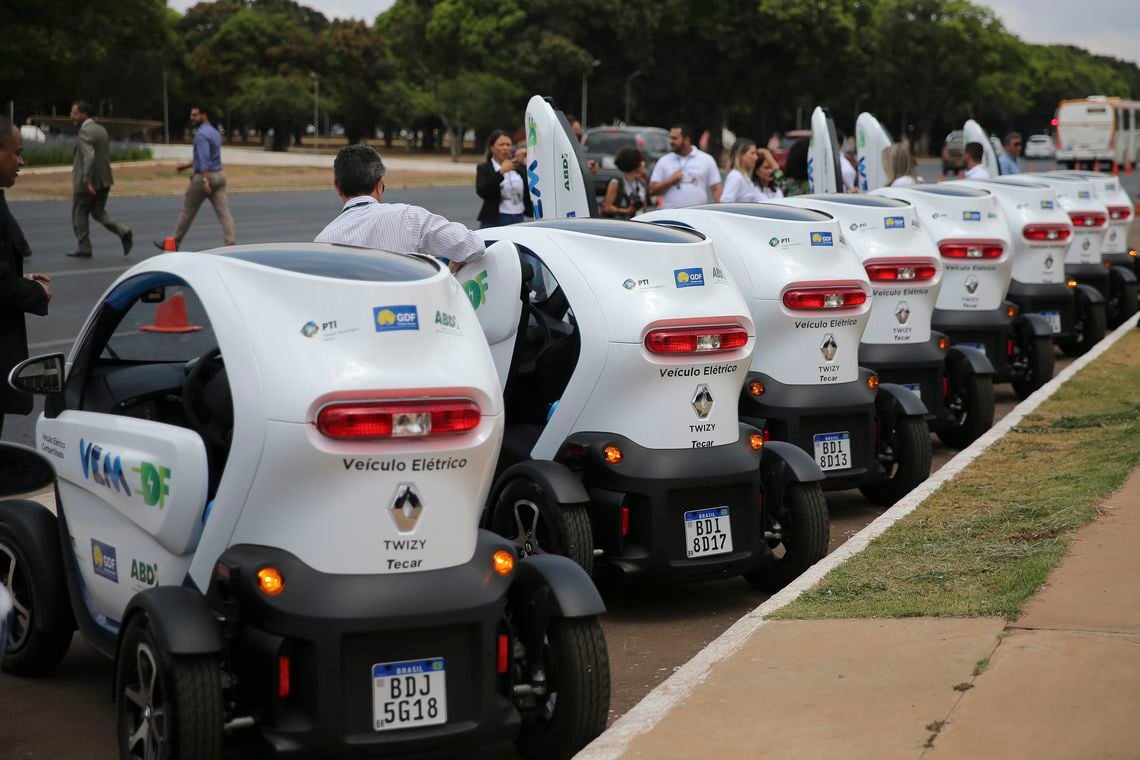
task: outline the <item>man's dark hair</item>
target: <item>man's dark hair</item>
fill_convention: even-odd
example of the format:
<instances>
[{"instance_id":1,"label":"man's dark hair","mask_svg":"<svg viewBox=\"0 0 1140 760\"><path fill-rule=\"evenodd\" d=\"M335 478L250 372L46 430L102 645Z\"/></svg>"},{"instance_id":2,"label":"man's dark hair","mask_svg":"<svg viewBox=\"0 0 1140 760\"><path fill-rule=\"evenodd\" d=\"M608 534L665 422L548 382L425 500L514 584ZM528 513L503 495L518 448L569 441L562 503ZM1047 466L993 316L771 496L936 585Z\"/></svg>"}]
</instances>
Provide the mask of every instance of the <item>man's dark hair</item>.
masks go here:
<instances>
[{"instance_id":1,"label":"man's dark hair","mask_svg":"<svg viewBox=\"0 0 1140 760\"><path fill-rule=\"evenodd\" d=\"M970 142L965 145L964 151L972 160L978 163L982 162L984 153L982 144L978 142Z\"/></svg>"},{"instance_id":2,"label":"man's dark hair","mask_svg":"<svg viewBox=\"0 0 1140 760\"><path fill-rule=\"evenodd\" d=\"M693 135L692 128L687 124L683 123L680 123L672 125L671 129L678 129L681 133L682 139L687 138L692 139Z\"/></svg>"},{"instance_id":3,"label":"man's dark hair","mask_svg":"<svg viewBox=\"0 0 1140 760\"><path fill-rule=\"evenodd\" d=\"M200 113L205 115L208 117L210 114L210 108L205 103L199 102L195 102L191 104L191 109L197 109Z\"/></svg>"},{"instance_id":4,"label":"man's dark hair","mask_svg":"<svg viewBox=\"0 0 1140 760\"><path fill-rule=\"evenodd\" d=\"M85 100L76 100L74 104L80 113L90 116L94 116L94 110L90 102Z\"/></svg>"},{"instance_id":5,"label":"man's dark hair","mask_svg":"<svg viewBox=\"0 0 1140 760\"><path fill-rule=\"evenodd\" d=\"M16 128L13 122L5 116L0 115L0 147L5 148L13 141Z\"/></svg>"},{"instance_id":6,"label":"man's dark hair","mask_svg":"<svg viewBox=\"0 0 1140 760\"><path fill-rule=\"evenodd\" d=\"M1011 132L1005 136L1003 141L1003 145L1007 146L1011 144L1014 140L1020 141L1022 139L1022 135L1017 132Z\"/></svg>"},{"instance_id":7,"label":"man's dark hair","mask_svg":"<svg viewBox=\"0 0 1140 760\"><path fill-rule=\"evenodd\" d=\"M626 173L633 171L639 168L641 164L645 159L641 151L636 148L630 147L624 147L618 151L614 158L615 165L621 172Z\"/></svg>"},{"instance_id":8,"label":"man's dark hair","mask_svg":"<svg viewBox=\"0 0 1140 760\"><path fill-rule=\"evenodd\" d=\"M385 168L378 152L369 146L363 144L347 145L339 151L334 161L334 181L341 194L347 197L370 195L385 173Z\"/></svg>"}]
</instances>

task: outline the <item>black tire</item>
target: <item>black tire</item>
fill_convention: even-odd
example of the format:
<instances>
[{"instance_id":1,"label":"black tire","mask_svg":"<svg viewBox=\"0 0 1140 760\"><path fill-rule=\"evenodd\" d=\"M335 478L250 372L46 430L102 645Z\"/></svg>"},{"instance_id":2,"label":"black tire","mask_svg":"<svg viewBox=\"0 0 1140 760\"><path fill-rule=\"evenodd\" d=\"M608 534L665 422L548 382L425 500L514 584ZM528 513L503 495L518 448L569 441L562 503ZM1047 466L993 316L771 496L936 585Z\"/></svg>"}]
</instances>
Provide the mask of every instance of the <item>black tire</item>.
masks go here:
<instances>
[{"instance_id":1,"label":"black tire","mask_svg":"<svg viewBox=\"0 0 1140 760\"><path fill-rule=\"evenodd\" d=\"M26 553L11 526L0 521L0 584L6 588L12 597L15 607L9 639L3 648L2 669L18 676L33 677L47 675L58 666L67 653L73 634L71 628L55 630L40 618L40 611L49 606L67 603L67 590L62 568L46 565L43 557L31 557Z\"/></svg>"},{"instance_id":2,"label":"black tire","mask_svg":"<svg viewBox=\"0 0 1140 760\"><path fill-rule=\"evenodd\" d=\"M863 486L859 489L868 500L880 506L891 506L929 477L932 459L932 447L928 425L924 418L907 416L899 419L890 439L884 441L892 447L895 457L894 468L886 480Z\"/></svg>"},{"instance_id":3,"label":"black tire","mask_svg":"<svg viewBox=\"0 0 1140 760\"><path fill-rule=\"evenodd\" d=\"M1107 322L1104 303L1093 303L1086 298L1078 297L1079 321L1079 332L1075 324L1073 338L1060 342L1059 346L1066 355L1072 357L1081 356L1103 339L1107 331Z\"/></svg>"},{"instance_id":4,"label":"black tire","mask_svg":"<svg viewBox=\"0 0 1140 760\"><path fill-rule=\"evenodd\" d=\"M994 401L992 375L979 375L971 372L965 376L965 380L961 387L951 389L951 397L947 402L950 419L937 430L938 437L944 444L953 448L964 449L985 432L992 427L994 418ZM957 410L951 407L952 402L960 405Z\"/></svg>"},{"instance_id":5,"label":"black tire","mask_svg":"<svg viewBox=\"0 0 1140 760\"><path fill-rule=\"evenodd\" d=\"M783 539L771 548L778 554L773 564L745 574L745 579L753 586L772 594L783 588L827 554L829 546L829 515L827 505L819 482L795 482L788 485L784 493ZM782 546L783 553L777 553Z\"/></svg>"},{"instance_id":6,"label":"black tire","mask_svg":"<svg viewBox=\"0 0 1140 760\"><path fill-rule=\"evenodd\" d=\"M533 760L569 760L605 729L610 703L610 672L607 648L601 625L596 616L572 619L556 618L550 622L543 655L549 693L541 705L523 712L521 729L514 742L522 755Z\"/></svg>"},{"instance_id":7,"label":"black tire","mask_svg":"<svg viewBox=\"0 0 1140 760\"><path fill-rule=\"evenodd\" d=\"M1110 295L1106 308L1107 326L1113 330L1137 312L1137 290L1135 284L1121 282L1117 277L1110 277Z\"/></svg>"},{"instance_id":8,"label":"black tire","mask_svg":"<svg viewBox=\"0 0 1140 760\"><path fill-rule=\"evenodd\" d=\"M1027 371L1024 377L1012 380L1011 385L1019 399L1023 400L1052 379L1054 368L1055 359L1051 337L1045 337L1031 336L1024 348L1027 354Z\"/></svg>"},{"instance_id":9,"label":"black tire","mask_svg":"<svg viewBox=\"0 0 1140 760\"><path fill-rule=\"evenodd\" d=\"M144 612L131 618L122 636L119 659L116 664L115 689L117 736L121 758L174 758L189 760L221 760L223 753L223 700L219 658L213 655L174 656L162 650Z\"/></svg>"},{"instance_id":10,"label":"black tire","mask_svg":"<svg viewBox=\"0 0 1140 760\"><path fill-rule=\"evenodd\" d=\"M592 574L594 564L592 527L587 503L559 504L545 492L539 484L527 478L520 478L509 483L501 491L494 504L491 522L492 530L515 543L524 554L554 553L568 557L581 566L588 574Z\"/></svg>"}]
</instances>

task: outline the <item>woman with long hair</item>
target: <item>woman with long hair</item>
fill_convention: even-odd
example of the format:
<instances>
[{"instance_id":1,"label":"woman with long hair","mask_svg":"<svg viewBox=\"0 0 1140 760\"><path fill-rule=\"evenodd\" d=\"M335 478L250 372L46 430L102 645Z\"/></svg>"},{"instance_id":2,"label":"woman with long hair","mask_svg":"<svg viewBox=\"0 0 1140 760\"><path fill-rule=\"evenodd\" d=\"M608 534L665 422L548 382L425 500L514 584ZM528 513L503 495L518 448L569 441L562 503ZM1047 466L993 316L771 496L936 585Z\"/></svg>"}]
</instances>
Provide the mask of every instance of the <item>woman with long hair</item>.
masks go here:
<instances>
[{"instance_id":1,"label":"woman with long hair","mask_svg":"<svg viewBox=\"0 0 1140 760\"><path fill-rule=\"evenodd\" d=\"M524 174L525 168L514 160L514 146L509 134L503 130L494 130L487 140L487 161L478 165L476 176L476 193L483 201L478 217L481 228L506 225L524 221L524 216L533 216L533 210Z\"/></svg>"},{"instance_id":2,"label":"woman with long hair","mask_svg":"<svg viewBox=\"0 0 1140 760\"><path fill-rule=\"evenodd\" d=\"M884 171L889 187L901 187L916 184L919 180L917 174L917 165L915 159L905 145L901 143L895 143L883 150L882 157Z\"/></svg>"}]
</instances>

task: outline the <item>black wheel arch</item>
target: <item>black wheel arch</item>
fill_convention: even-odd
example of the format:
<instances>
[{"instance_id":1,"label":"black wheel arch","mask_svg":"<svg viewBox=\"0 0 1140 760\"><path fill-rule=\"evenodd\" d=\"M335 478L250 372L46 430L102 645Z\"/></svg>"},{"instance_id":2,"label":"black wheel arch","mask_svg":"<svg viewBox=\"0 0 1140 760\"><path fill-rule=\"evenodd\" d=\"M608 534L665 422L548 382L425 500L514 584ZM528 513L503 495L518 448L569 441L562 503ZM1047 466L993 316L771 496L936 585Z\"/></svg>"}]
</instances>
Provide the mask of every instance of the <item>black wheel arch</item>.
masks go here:
<instances>
[{"instance_id":1,"label":"black wheel arch","mask_svg":"<svg viewBox=\"0 0 1140 760\"><path fill-rule=\"evenodd\" d=\"M1024 313L1014 318L1012 326L1016 334L1029 338L1048 338L1051 342L1053 335L1053 330L1047 319L1037 313Z\"/></svg>"},{"instance_id":2,"label":"black wheel arch","mask_svg":"<svg viewBox=\"0 0 1140 760\"><path fill-rule=\"evenodd\" d=\"M953 380L962 380L966 374L987 375L992 375L996 374L994 367L984 352L974 348L959 346L951 346L947 352L946 364L948 372Z\"/></svg>"},{"instance_id":3,"label":"black wheel arch","mask_svg":"<svg viewBox=\"0 0 1140 760\"><path fill-rule=\"evenodd\" d=\"M588 503L590 499L588 492L579 477L566 466L558 462L547 460L529 460L514 464L505 470L497 479L491 491L489 506L493 507L502 492L515 481L525 479L533 481L559 505L567 504ZM484 527L490 527L492 508L484 510Z\"/></svg>"},{"instance_id":4,"label":"black wheel arch","mask_svg":"<svg viewBox=\"0 0 1140 760\"><path fill-rule=\"evenodd\" d=\"M42 504L36 501L11 499L0 501L0 521L8 525L18 541L27 562L39 565L35 572L49 572L52 567L61 575L65 572L57 517ZM76 622L65 586L56 599L38 601L37 614L32 617L36 627L46 631L72 631L76 629Z\"/></svg>"},{"instance_id":5,"label":"black wheel arch","mask_svg":"<svg viewBox=\"0 0 1140 760\"><path fill-rule=\"evenodd\" d=\"M159 586L140 591L132 597L124 613L120 630L125 630L134 618L142 614L146 615L156 638L164 652L175 655L196 655L221 653L223 649L220 625L210 608L205 596L196 589L184 586ZM122 654L122 641L121 636L116 653L116 663Z\"/></svg>"},{"instance_id":6,"label":"black wheel arch","mask_svg":"<svg viewBox=\"0 0 1140 760\"><path fill-rule=\"evenodd\" d=\"M783 505L786 491L790 483L803 482L822 482L825 477L817 462L806 451L794 444L782 441L768 441L764 445L760 458L759 468L765 501L765 508L769 509L776 505Z\"/></svg>"},{"instance_id":7,"label":"black wheel arch","mask_svg":"<svg viewBox=\"0 0 1140 760\"><path fill-rule=\"evenodd\" d=\"M1106 299L1100 291L1094 287L1085 283L1080 283L1074 288L1075 296L1078 300L1082 299L1091 304L1106 303Z\"/></svg>"}]
</instances>

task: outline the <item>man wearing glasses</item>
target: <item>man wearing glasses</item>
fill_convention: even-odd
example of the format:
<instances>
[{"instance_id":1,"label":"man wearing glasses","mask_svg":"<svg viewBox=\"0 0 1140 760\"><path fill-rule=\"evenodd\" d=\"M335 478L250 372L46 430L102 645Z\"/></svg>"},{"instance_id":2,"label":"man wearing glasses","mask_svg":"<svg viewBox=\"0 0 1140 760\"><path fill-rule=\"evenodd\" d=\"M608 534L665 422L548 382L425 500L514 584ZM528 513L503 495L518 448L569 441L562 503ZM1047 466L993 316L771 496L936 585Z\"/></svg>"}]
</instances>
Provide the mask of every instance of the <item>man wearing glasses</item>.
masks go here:
<instances>
[{"instance_id":1,"label":"man wearing glasses","mask_svg":"<svg viewBox=\"0 0 1140 760\"><path fill-rule=\"evenodd\" d=\"M1018 133L1014 132L1007 135L1003 141L1004 153L998 157L999 168L1002 175L1019 174L1021 171L1018 158L1020 154L1022 143L1022 136Z\"/></svg>"}]
</instances>

